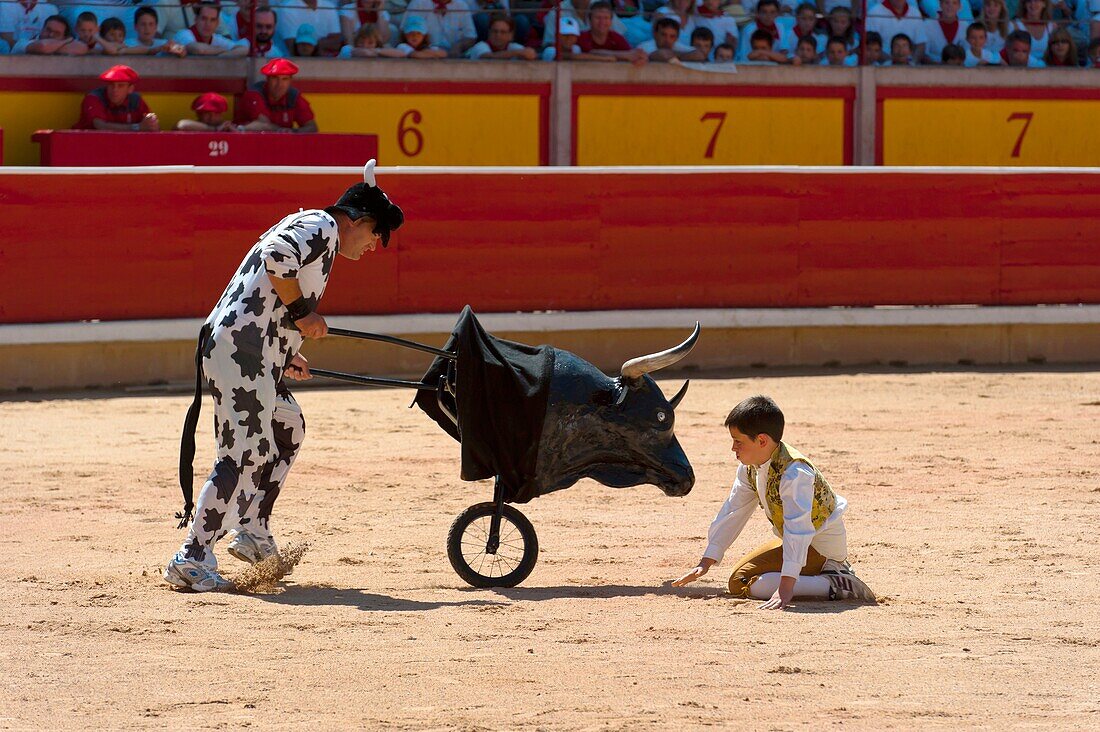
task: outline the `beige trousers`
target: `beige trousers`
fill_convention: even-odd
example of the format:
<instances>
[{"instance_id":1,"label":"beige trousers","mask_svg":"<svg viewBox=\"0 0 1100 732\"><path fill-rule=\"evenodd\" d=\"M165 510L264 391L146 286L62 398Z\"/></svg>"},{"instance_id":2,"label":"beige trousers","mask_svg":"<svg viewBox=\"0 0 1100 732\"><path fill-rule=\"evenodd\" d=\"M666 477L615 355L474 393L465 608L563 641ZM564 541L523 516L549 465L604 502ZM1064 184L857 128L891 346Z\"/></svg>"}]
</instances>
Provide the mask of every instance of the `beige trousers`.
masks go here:
<instances>
[{"instance_id":1,"label":"beige trousers","mask_svg":"<svg viewBox=\"0 0 1100 732\"><path fill-rule=\"evenodd\" d=\"M729 581L729 592L738 597L749 597L749 588L760 575L770 572L781 572L783 561L782 539L774 538L764 543L741 558L736 565ZM800 573L802 575L816 575L820 573L827 558L821 554L811 545L808 550L806 563Z\"/></svg>"}]
</instances>

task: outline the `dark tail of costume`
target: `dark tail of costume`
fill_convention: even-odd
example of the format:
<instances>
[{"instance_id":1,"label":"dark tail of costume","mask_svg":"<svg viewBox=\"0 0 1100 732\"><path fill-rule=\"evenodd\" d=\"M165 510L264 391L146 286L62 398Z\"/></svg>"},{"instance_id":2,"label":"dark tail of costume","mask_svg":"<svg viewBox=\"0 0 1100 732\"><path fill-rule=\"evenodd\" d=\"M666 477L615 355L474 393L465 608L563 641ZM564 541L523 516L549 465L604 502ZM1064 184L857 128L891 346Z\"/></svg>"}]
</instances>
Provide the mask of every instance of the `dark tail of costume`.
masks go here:
<instances>
[{"instance_id":1,"label":"dark tail of costume","mask_svg":"<svg viewBox=\"0 0 1100 732\"><path fill-rule=\"evenodd\" d=\"M175 513L175 518L179 520L178 528L186 528L191 520L194 506L193 499L193 462L195 451L195 433L201 410L202 396L202 360L206 339L210 336L212 329L211 324L204 324L200 331L195 354L195 365L196 369L194 398L186 414L181 441L179 469L180 484L184 500L183 511Z\"/></svg>"}]
</instances>

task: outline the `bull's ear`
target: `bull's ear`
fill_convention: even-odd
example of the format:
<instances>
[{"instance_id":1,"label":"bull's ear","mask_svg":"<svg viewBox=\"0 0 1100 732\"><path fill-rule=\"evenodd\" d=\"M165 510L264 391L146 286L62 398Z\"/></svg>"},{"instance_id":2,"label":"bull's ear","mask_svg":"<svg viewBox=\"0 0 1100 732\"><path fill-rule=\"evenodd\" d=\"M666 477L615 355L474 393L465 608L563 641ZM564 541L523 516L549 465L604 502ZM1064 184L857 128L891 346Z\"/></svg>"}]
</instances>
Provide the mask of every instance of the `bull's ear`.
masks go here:
<instances>
[{"instance_id":1,"label":"bull's ear","mask_svg":"<svg viewBox=\"0 0 1100 732\"><path fill-rule=\"evenodd\" d=\"M686 380L684 384L681 388L669 401L671 407L675 410L686 394L691 380Z\"/></svg>"}]
</instances>

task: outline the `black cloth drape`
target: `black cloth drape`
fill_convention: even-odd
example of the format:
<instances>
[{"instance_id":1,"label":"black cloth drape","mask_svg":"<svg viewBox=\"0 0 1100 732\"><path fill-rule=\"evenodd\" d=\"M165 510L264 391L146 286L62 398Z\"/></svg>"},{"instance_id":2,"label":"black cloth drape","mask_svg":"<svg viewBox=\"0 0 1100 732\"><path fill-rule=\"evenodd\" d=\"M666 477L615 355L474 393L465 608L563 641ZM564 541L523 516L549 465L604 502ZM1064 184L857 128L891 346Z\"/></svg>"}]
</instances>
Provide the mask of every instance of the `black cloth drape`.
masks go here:
<instances>
[{"instance_id":1,"label":"black cloth drape","mask_svg":"<svg viewBox=\"0 0 1100 732\"><path fill-rule=\"evenodd\" d=\"M555 349L549 346L531 346L498 339L485 332L468 305L462 312L445 349L457 353L456 372L456 397L459 428L439 409L434 391L421 391L414 402L461 444L461 479L472 481L498 476L507 502L525 503L539 494L535 480L538 454L554 362ZM448 360L437 357L421 380L435 385L447 370Z\"/></svg>"}]
</instances>

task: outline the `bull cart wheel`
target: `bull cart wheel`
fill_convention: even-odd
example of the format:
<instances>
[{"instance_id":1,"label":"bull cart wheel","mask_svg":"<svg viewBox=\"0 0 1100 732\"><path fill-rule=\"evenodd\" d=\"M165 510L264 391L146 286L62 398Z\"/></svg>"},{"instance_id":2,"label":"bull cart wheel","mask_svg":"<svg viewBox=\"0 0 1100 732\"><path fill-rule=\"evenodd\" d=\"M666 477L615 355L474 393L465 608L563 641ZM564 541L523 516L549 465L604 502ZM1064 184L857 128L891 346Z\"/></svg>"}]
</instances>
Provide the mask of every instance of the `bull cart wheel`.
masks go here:
<instances>
[{"instance_id":1,"label":"bull cart wheel","mask_svg":"<svg viewBox=\"0 0 1100 732\"><path fill-rule=\"evenodd\" d=\"M471 586L482 588L497 587L514 587L527 578L533 570L538 558L538 539L533 525L519 510L510 505L486 502L467 507L452 523L447 538L447 551L449 560L456 573ZM499 514L499 524L494 538L494 523Z\"/></svg>"}]
</instances>

